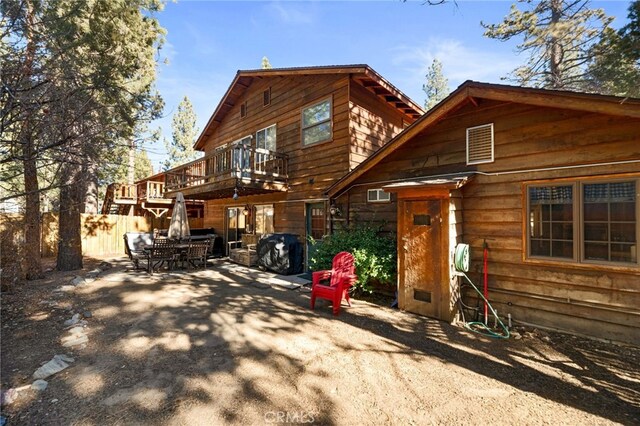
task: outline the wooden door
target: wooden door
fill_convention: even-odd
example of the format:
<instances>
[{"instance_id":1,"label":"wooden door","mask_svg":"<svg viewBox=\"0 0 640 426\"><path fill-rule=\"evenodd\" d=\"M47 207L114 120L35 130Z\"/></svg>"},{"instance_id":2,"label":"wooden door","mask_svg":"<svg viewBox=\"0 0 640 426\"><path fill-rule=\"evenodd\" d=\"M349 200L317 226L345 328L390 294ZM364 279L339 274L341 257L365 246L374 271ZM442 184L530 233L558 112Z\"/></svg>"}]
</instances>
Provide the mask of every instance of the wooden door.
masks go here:
<instances>
[{"instance_id":1,"label":"wooden door","mask_svg":"<svg viewBox=\"0 0 640 426\"><path fill-rule=\"evenodd\" d=\"M325 225L326 222L325 203L311 203L313 204L306 203L306 245L305 270L309 271L309 259L314 252L318 245L322 243L323 238L326 232ZM316 244L315 246L311 244L309 237L313 238Z\"/></svg>"},{"instance_id":2,"label":"wooden door","mask_svg":"<svg viewBox=\"0 0 640 426\"><path fill-rule=\"evenodd\" d=\"M401 221L398 250L400 263L399 298L399 307L404 310L439 319L448 319L443 317L443 296L446 291L444 279L447 274L442 270L443 258L447 254L443 247L443 240L446 228L446 219L443 214L443 199L430 199L428 200L405 200L400 205Z\"/></svg>"}]
</instances>

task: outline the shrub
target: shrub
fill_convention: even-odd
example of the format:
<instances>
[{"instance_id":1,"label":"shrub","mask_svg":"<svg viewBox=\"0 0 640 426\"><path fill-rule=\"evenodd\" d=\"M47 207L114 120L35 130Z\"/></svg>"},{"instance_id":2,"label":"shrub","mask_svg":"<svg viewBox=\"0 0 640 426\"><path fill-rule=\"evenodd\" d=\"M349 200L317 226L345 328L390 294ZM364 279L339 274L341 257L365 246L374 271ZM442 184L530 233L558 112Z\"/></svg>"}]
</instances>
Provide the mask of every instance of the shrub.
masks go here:
<instances>
[{"instance_id":1,"label":"shrub","mask_svg":"<svg viewBox=\"0 0 640 426\"><path fill-rule=\"evenodd\" d=\"M342 250L354 254L357 277L356 288L368 293L373 291L371 285L372 281L395 285L396 271L396 244L394 238L380 236L377 230L370 226L361 226L352 229L340 230L335 231L332 235L326 236L322 242L317 242L311 239L312 246L315 250L310 256L310 266L312 270L325 270L331 268L333 257Z\"/></svg>"}]
</instances>

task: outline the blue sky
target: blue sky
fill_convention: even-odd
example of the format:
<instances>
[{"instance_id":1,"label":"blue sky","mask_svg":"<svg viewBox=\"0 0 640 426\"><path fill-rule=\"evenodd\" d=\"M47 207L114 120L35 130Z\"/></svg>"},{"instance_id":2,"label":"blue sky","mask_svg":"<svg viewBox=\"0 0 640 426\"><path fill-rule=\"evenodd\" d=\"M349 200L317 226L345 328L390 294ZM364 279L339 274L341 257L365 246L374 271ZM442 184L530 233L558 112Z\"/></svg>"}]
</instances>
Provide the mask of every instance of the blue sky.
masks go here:
<instances>
[{"instance_id":1,"label":"blue sky","mask_svg":"<svg viewBox=\"0 0 640 426\"><path fill-rule=\"evenodd\" d=\"M238 70L260 68L262 56L267 56L274 67L350 64L368 64L420 105L425 98L422 86L427 69L435 57L441 61L451 89L468 79L486 82L500 82L500 78L526 60L514 52L516 42L501 42L485 38L480 22L497 23L509 12L511 1L463 1L436 6L423 5L422 1L404 3L398 0L382 1L180 1L168 4L158 16L160 23L167 31L166 42L161 52L168 64L160 64L157 86L165 101L164 118L152 123L152 127L161 127L165 137L171 138L171 117L183 97L188 96L194 104L200 131L213 112ZM608 15L617 17L614 26L624 25L629 1L592 2L592 7L603 7ZM146 146L155 170L165 157L164 144Z\"/></svg>"}]
</instances>

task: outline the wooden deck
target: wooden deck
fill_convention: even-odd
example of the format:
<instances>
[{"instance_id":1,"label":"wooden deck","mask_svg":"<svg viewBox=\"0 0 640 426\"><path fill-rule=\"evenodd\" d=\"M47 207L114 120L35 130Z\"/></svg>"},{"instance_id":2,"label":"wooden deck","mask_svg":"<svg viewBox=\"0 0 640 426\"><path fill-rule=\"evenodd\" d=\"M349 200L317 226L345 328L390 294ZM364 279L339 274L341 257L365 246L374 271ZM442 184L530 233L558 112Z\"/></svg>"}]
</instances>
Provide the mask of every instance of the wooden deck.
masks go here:
<instances>
[{"instance_id":1,"label":"wooden deck","mask_svg":"<svg viewBox=\"0 0 640 426\"><path fill-rule=\"evenodd\" d=\"M216 151L190 163L167 171L165 175L165 188L167 197L174 197L177 192L182 192L185 198L208 199L231 198L234 194L243 195L251 195L275 192L288 191L288 159L286 155L262 149L258 149L243 145L232 145Z\"/></svg>"}]
</instances>

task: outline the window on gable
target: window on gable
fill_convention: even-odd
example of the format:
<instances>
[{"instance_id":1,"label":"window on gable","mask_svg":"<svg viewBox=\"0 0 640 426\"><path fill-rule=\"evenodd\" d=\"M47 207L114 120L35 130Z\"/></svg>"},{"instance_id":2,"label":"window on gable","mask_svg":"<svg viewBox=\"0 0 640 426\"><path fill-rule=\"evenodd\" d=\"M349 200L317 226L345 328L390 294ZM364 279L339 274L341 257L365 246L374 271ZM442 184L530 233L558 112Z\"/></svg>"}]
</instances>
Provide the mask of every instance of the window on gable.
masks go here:
<instances>
[{"instance_id":1,"label":"window on gable","mask_svg":"<svg viewBox=\"0 0 640 426\"><path fill-rule=\"evenodd\" d=\"M579 180L544 186L533 185L527 186L527 207L528 211L527 234L528 256L534 258L548 258L570 260L581 263L610 263L626 265L638 265L637 247L640 221L637 200L640 195L638 179L598 182Z\"/></svg>"},{"instance_id":2,"label":"window on gable","mask_svg":"<svg viewBox=\"0 0 640 426\"><path fill-rule=\"evenodd\" d=\"M247 103L245 100L240 106L240 116L241 118L245 118L247 114Z\"/></svg>"},{"instance_id":3,"label":"window on gable","mask_svg":"<svg viewBox=\"0 0 640 426\"><path fill-rule=\"evenodd\" d=\"M391 194L381 189L369 189L367 192L367 201L370 202L390 202L390 196Z\"/></svg>"},{"instance_id":4,"label":"window on gable","mask_svg":"<svg viewBox=\"0 0 640 426\"><path fill-rule=\"evenodd\" d=\"M303 109L302 114L302 144L306 146L330 140L332 137L332 104L331 99L327 99Z\"/></svg>"},{"instance_id":5,"label":"window on gable","mask_svg":"<svg viewBox=\"0 0 640 426\"><path fill-rule=\"evenodd\" d=\"M494 136L493 123L469 128L466 129L467 166L468 165L494 162Z\"/></svg>"},{"instance_id":6,"label":"window on gable","mask_svg":"<svg viewBox=\"0 0 640 426\"><path fill-rule=\"evenodd\" d=\"M263 106L267 106L270 105L271 101L271 87L267 88L269 89L264 90L263 95Z\"/></svg>"}]
</instances>

